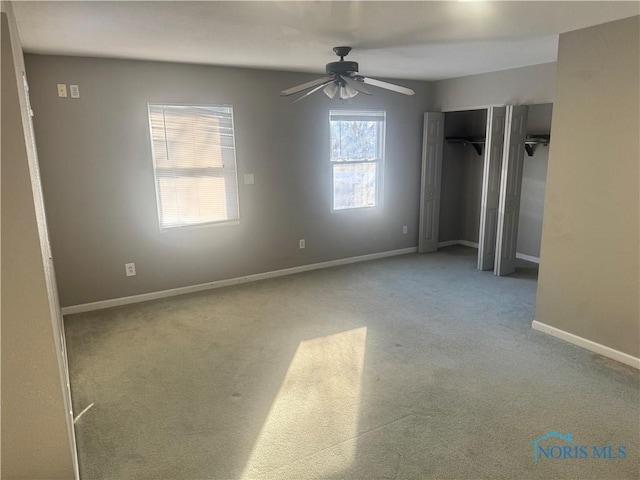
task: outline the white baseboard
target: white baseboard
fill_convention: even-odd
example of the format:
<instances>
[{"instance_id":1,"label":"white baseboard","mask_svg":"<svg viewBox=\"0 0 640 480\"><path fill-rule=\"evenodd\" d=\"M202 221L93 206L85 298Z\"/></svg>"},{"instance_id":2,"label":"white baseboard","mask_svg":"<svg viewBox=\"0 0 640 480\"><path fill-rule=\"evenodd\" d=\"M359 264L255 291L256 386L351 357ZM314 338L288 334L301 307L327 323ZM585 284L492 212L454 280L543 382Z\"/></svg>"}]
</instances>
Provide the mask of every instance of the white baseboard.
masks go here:
<instances>
[{"instance_id":1,"label":"white baseboard","mask_svg":"<svg viewBox=\"0 0 640 480\"><path fill-rule=\"evenodd\" d=\"M417 252L417 247L406 248L376 253L305 265L278 270L211 282L195 285L136 295L66 307L61 308L63 315L81 313L130 304L202 291L251 282L309 271L371 260Z\"/></svg>"},{"instance_id":2,"label":"white baseboard","mask_svg":"<svg viewBox=\"0 0 640 480\"><path fill-rule=\"evenodd\" d=\"M479 244L477 242L473 242L464 240L458 240L458 244L469 247L474 248L479 248Z\"/></svg>"},{"instance_id":3,"label":"white baseboard","mask_svg":"<svg viewBox=\"0 0 640 480\"><path fill-rule=\"evenodd\" d=\"M479 248L479 244L477 242L473 242L465 240L448 240L450 241L439 242L437 247L442 248L447 247L455 245L461 245L473 248ZM541 258L521 253L516 253L516 258L522 259L528 261L539 264Z\"/></svg>"},{"instance_id":4,"label":"white baseboard","mask_svg":"<svg viewBox=\"0 0 640 480\"><path fill-rule=\"evenodd\" d=\"M516 253L516 258L539 264L540 262L540 257L533 256L521 253Z\"/></svg>"},{"instance_id":5,"label":"white baseboard","mask_svg":"<svg viewBox=\"0 0 640 480\"><path fill-rule=\"evenodd\" d=\"M592 341L537 321L533 319L532 328L534 329L561 339L569 343L573 344L602 355L625 364L640 370L640 358L634 357L630 355Z\"/></svg>"},{"instance_id":6,"label":"white baseboard","mask_svg":"<svg viewBox=\"0 0 640 480\"><path fill-rule=\"evenodd\" d=\"M477 242L472 242L464 240L448 240L450 241L439 242L438 245L439 248L442 248L455 245L461 245L474 248L478 248L478 246L479 246Z\"/></svg>"},{"instance_id":7,"label":"white baseboard","mask_svg":"<svg viewBox=\"0 0 640 480\"><path fill-rule=\"evenodd\" d=\"M459 240L448 240L450 241L439 242L438 244L438 248L442 248L451 246L458 245L459 244Z\"/></svg>"}]
</instances>

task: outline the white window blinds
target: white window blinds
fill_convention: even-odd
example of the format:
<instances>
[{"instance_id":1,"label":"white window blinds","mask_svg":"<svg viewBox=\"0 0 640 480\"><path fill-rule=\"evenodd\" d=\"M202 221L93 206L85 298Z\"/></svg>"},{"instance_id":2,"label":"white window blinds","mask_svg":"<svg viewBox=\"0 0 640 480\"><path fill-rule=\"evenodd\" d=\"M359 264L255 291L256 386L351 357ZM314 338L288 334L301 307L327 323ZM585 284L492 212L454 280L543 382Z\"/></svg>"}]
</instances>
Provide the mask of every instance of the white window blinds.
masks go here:
<instances>
[{"instance_id":1,"label":"white window blinds","mask_svg":"<svg viewBox=\"0 0 640 480\"><path fill-rule=\"evenodd\" d=\"M192 106L148 104L160 227L163 229L208 224L234 223L239 220L239 209L232 106Z\"/></svg>"}]
</instances>

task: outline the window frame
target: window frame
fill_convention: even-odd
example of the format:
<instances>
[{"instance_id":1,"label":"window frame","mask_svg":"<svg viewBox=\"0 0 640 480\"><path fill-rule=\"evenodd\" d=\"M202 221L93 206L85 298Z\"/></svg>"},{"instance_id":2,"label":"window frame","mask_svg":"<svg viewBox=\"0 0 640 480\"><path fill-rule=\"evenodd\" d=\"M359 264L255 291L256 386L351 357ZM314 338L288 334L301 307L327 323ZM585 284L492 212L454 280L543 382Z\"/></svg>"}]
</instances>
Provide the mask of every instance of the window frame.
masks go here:
<instances>
[{"instance_id":1,"label":"window frame","mask_svg":"<svg viewBox=\"0 0 640 480\"><path fill-rule=\"evenodd\" d=\"M185 103L147 102L147 116L149 127L149 133L153 171L158 227L161 233L191 229L231 226L240 224L240 193L238 175L238 164L236 144L235 113L232 104L209 104ZM229 108L233 133L232 137L235 172L235 188L237 204L237 218L219 221L194 223L164 227L162 224L162 213L157 162L153 134L151 115L151 107L176 107L209 108ZM216 168L223 171L225 167L208 167L211 168ZM192 169L197 169L200 167L192 167Z\"/></svg>"},{"instance_id":2,"label":"window frame","mask_svg":"<svg viewBox=\"0 0 640 480\"><path fill-rule=\"evenodd\" d=\"M386 144L386 127L387 115L386 110L355 110L331 109L329 112L329 159L331 183L331 188L330 209L331 213L370 210L381 208L383 203L384 166L385 162ZM378 143L377 149L380 157L373 160L332 160L331 155L332 143L331 126L332 116L357 117L372 117L381 118L377 127ZM337 165L355 165L357 164L372 164L376 165L375 183L375 204L362 206L339 208L335 208L335 184L334 180L335 176L334 172Z\"/></svg>"}]
</instances>

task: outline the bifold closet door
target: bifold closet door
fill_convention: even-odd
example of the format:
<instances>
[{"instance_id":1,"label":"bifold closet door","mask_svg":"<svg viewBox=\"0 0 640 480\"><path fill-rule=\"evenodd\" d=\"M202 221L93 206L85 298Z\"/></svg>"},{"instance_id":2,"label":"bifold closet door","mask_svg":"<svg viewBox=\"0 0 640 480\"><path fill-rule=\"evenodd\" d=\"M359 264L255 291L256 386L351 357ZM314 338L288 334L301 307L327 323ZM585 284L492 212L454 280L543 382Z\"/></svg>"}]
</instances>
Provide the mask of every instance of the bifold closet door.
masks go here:
<instances>
[{"instance_id":1,"label":"bifold closet door","mask_svg":"<svg viewBox=\"0 0 640 480\"><path fill-rule=\"evenodd\" d=\"M506 120L506 107L489 107L487 113L487 122L485 144L485 152L483 174L479 236L478 269L483 270L490 270L494 268L496 247L498 215L500 194L500 184Z\"/></svg>"},{"instance_id":2,"label":"bifold closet door","mask_svg":"<svg viewBox=\"0 0 640 480\"><path fill-rule=\"evenodd\" d=\"M444 139L444 114L439 112L426 112L424 118L421 185L420 206L419 237L418 251L422 253L436 251L438 247L438 234L441 186L442 159Z\"/></svg>"},{"instance_id":3,"label":"bifold closet door","mask_svg":"<svg viewBox=\"0 0 640 480\"><path fill-rule=\"evenodd\" d=\"M496 252L494 271L495 275L505 275L516 272L516 254L518 227L524 158L528 113L528 106L507 106L507 122L505 132L504 151L500 185L500 192Z\"/></svg>"}]
</instances>

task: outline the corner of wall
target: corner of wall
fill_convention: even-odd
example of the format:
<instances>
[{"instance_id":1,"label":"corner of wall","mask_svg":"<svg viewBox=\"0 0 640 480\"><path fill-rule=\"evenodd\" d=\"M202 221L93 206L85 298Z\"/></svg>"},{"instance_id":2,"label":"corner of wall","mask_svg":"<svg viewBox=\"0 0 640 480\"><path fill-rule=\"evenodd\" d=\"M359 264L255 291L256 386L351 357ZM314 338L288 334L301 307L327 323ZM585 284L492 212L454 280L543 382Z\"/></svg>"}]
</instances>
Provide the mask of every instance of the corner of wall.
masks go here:
<instances>
[{"instance_id":1,"label":"corner of wall","mask_svg":"<svg viewBox=\"0 0 640 480\"><path fill-rule=\"evenodd\" d=\"M2 308L2 363L4 368L2 378L2 478L47 478L52 476L70 478L78 475L70 399L66 377L66 360L61 332L62 327L52 268L49 264L46 224L28 102L24 80L24 58L11 3L3 2L1 16L2 34L2 120L1 125L2 145L2 256L1 276L3 285Z\"/></svg>"}]
</instances>

